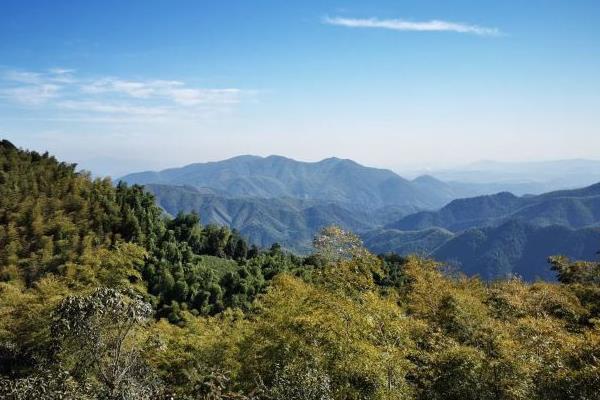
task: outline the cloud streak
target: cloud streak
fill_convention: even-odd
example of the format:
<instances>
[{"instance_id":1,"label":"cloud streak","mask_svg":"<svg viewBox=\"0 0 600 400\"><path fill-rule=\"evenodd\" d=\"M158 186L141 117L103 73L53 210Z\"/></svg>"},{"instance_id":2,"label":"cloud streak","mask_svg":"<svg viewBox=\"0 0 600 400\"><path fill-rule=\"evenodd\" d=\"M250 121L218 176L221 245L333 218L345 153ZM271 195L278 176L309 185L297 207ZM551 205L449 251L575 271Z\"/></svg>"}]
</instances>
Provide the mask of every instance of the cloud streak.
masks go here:
<instances>
[{"instance_id":1,"label":"cloud streak","mask_svg":"<svg viewBox=\"0 0 600 400\"><path fill-rule=\"evenodd\" d=\"M10 70L0 71L0 101L4 100L30 108L68 111L88 114L107 115L161 117L190 115L194 116L206 114L210 110L225 110L242 102L242 98L255 92L234 88L207 88L195 87L181 81L173 80L131 80L114 77L97 77L91 78L76 74L75 70L60 68L55 68L44 72L32 71Z\"/></svg>"},{"instance_id":2,"label":"cloud streak","mask_svg":"<svg viewBox=\"0 0 600 400\"><path fill-rule=\"evenodd\" d=\"M112 103L89 101L78 101L68 100L66 101L58 102L56 105L61 108L71 110L92 112L108 114L120 114L146 116L158 116L166 114L168 111L160 107L156 107L134 106L127 104Z\"/></svg>"},{"instance_id":3,"label":"cloud streak","mask_svg":"<svg viewBox=\"0 0 600 400\"><path fill-rule=\"evenodd\" d=\"M148 81L131 81L112 78L103 78L83 87L83 91L91 94L110 93L125 95L139 99L159 98L164 100L171 101L182 106L192 106L204 104L234 104L239 103L242 90L234 88L215 89L205 88L191 88L186 86L183 82L177 81L156 80Z\"/></svg>"},{"instance_id":4,"label":"cloud streak","mask_svg":"<svg viewBox=\"0 0 600 400\"><path fill-rule=\"evenodd\" d=\"M341 26L351 28L360 28L383 29L399 31L432 32L450 32L472 34L482 36L501 36L500 29L460 23L438 20L423 21L419 22L400 19L386 19L368 18L364 19L335 17L325 17L322 22L328 25Z\"/></svg>"},{"instance_id":5,"label":"cloud streak","mask_svg":"<svg viewBox=\"0 0 600 400\"><path fill-rule=\"evenodd\" d=\"M31 85L13 87L2 90L0 90L0 95L6 97L19 103L31 106L37 106L45 103L52 99L59 97L61 87L58 85L47 83Z\"/></svg>"}]
</instances>

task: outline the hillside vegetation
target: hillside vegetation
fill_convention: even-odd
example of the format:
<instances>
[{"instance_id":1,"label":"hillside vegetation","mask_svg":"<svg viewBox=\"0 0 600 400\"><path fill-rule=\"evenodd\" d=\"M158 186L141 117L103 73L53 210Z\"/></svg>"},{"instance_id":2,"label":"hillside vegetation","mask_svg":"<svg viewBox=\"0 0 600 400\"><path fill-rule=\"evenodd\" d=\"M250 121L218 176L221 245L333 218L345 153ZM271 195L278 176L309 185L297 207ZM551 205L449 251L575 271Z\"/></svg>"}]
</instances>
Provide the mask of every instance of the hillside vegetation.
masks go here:
<instances>
[{"instance_id":1,"label":"hillside vegetation","mask_svg":"<svg viewBox=\"0 0 600 400\"><path fill-rule=\"evenodd\" d=\"M415 231L404 231L396 229L376 229L361 234L366 246L373 251L380 253L392 252L405 255L410 254L417 254L447 263L457 270L470 276L478 276L488 281L516 276L530 282L540 279L550 281L555 279L554 274L548 270L546 259L551 254L562 254L575 259L597 259L597 253L600 241L600 228L591 228L573 229L560 225L542 226L520 220L508 220L504 224L497 226L484 226L480 228L473 228L457 233L453 233L443 228L434 227Z\"/></svg>"},{"instance_id":2,"label":"hillside vegetation","mask_svg":"<svg viewBox=\"0 0 600 400\"><path fill-rule=\"evenodd\" d=\"M313 253L305 257L292 256L276 245L267 250L250 247L237 233L222 227L200 225L197 214L164 215L152 196L141 188L92 178L46 154L20 150L3 140L0 149L0 399L143 399L378 400L407 399L597 399L600 387L600 263L576 262L563 257L553 257L551 267L561 283L526 283L516 278L489 283L449 271L437 262L420 257L374 256L364 248L357 236L337 227L324 228L315 239Z\"/></svg>"},{"instance_id":3,"label":"hillside vegetation","mask_svg":"<svg viewBox=\"0 0 600 400\"><path fill-rule=\"evenodd\" d=\"M355 207L351 208L342 206L336 202L320 200L306 200L291 198L232 198L209 193L190 186L177 186L149 184L144 187L156 197L157 201L164 210L173 215L182 212L198 212L202 217L203 222L233 227L252 243L264 247L276 242L288 249L304 254L310 251L312 238L317 231L323 227L334 224L358 232L370 230L382 225L388 221L416 211L415 207L405 206L391 206L369 211Z\"/></svg>"},{"instance_id":4,"label":"hillside vegetation","mask_svg":"<svg viewBox=\"0 0 600 400\"><path fill-rule=\"evenodd\" d=\"M578 259L596 259L600 241L600 229L586 229L574 230L560 225L546 226L539 226L514 220L497 227L474 228L457 235L435 249L430 255L436 259L448 263L460 271L470 276L477 275L486 280L491 280L516 276L531 282L541 279L548 281L554 280L554 275L547 267L546 258L553 254L561 254Z\"/></svg>"}]
</instances>

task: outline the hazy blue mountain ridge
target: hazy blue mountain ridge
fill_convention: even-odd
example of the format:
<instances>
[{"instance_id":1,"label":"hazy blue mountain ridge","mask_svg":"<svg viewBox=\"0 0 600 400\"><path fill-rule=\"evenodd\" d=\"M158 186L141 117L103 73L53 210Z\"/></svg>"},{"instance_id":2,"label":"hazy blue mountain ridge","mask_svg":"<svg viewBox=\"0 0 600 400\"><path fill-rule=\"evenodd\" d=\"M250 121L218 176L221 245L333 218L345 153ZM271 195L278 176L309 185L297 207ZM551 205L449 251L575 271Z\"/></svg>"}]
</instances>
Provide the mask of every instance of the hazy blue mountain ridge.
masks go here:
<instances>
[{"instance_id":1,"label":"hazy blue mountain ridge","mask_svg":"<svg viewBox=\"0 0 600 400\"><path fill-rule=\"evenodd\" d=\"M478 186L481 190L479 194L507 191L517 195L532 194L539 194L564 189L570 189L588 186L600 181L600 160L572 159L568 160L518 162L481 161L462 167L443 170L428 171L427 173L452 184L460 183L469 187ZM407 172L406 176L415 176L423 174L423 171Z\"/></svg>"},{"instance_id":2,"label":"hazy blue mountain ridge","mask_svg":"<svg viewBox=\"0 0 600 400\"><path fill-rule=\"evenodd\" d=\"M424 211L409 215L387 225L387 229L412 230L417 230L435 227L440 227L455 232L474 227L497 225L512 219L520 219L536 225L546 226L551 225L563 225L573 228L579 228L598 225L600 221L600 183L585 188L572 190L563 190L535 196L528 196L518 197L508 193L504 193L454 200L437 211Z\"/></svg>"},{"instance_id":3,"label":"hazy blue mountain ridge","mask_svg":"<svg viewBox=\"0 0 600 400\"><path fill-rule=\"evenodd\" d=\"M230 197L282 198L291 198L333 201L351 208L365 208L373 210L389 206L408 206L423 209L434 209L442 206L453 199L469 195L473 192L466 188L456 188L431 177L421 177L411 181L405 179L390 170L366 167L347 159L330 158L317 162L302 162L279 156L260 157L256 156L240 156L223 161L193 164L184 167L168 169L158 172L143 172L126 175L120 179L129 183L148 184L187 185L199 188L210 188Z\"/></svg>"}]
</instances>

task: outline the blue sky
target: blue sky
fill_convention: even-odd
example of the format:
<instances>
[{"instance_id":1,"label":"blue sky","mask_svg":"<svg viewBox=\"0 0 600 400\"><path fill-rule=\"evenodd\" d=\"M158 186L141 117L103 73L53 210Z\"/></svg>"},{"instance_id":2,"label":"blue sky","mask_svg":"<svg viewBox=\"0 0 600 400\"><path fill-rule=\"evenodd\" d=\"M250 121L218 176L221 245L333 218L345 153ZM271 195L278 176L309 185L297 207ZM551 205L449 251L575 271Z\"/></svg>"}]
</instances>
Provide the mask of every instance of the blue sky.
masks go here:
<instances>
[{"instance_id":1,"label":"blue sky","mask_svg":"<svg viewBox=\"0 0 600 400\"><path fill-rule=\"evenodd\" d=\"M105 175L219 159L241 154L280 154L308 161L334 156L398 170L458 165L482 159L511 160L538 160L600 157L600 1L517 0L421 1L130 1L3 1L0 7L0 135L24 147L48 151Z\"/></svg>"}]
</instances>

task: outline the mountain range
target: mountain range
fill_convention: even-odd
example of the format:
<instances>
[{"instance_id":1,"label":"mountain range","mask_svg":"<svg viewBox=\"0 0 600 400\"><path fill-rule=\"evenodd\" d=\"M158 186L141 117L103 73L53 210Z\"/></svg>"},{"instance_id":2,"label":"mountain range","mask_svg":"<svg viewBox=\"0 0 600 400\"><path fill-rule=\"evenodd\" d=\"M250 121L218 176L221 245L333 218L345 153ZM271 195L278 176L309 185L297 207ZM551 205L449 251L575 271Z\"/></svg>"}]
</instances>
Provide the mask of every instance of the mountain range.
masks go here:
<instances>
[{"instance_id":1,"label":"mountain range","mask_svg":"<svg viewBox=\"0 0 600 400\"><path fill-rule=\"evenodd\" d=\"M330 158L317 162L302 162L279 156L241 156L222 161L196 164L156 172L150 171L127 175L120 179L131 184L142 184L155 195L160 206L169 214L194 211L199 213L203 222L231 226L254 243L265 247L277 242L286 248L301 253L309 252L312 237L323 226L335 224L359 233L368 247L374 252L421 253L447 263L470 275L478 274L489 280L515 274L529 280L553 278L545 260L549 255L562 254L575 258L592 258L600 247L600 183L581 189L555 191L543 194L518 196L508 192L492 193L488 192L515 183L445 182L425 174L409 181L389 170L366 167L351 160Z\"/></svg>"},{"instance_id":2,"label":"mountain range","mask_svg":"<svg viewBox=\"0 0 600 400\"><path fill-rule=\"evenodd\" d=\"M279 156L262 157L245 155L218 162L199 163L157 172L150 171L126 175L120 179L128 183L147 184L186 185L200 189L208 188L211 193L228 197L245 198L291 198L309 200L333 201L351 208L376 209L388 206L409 206L423 209L440 207L451 200L469 194L470 189L459 186L454 187L434 178L425 176L411 181L403 178L390 170L366 167L348 159L330 158L317 162L302 162Z\"/></svg>"},{"instance_id":3,"label":"mountain range","mask_svg":"<svg viewBox=\"0 0 600 400\"><path fill-rule=\"evenodd\" d=\"M143 185L156 196L159 203L167 213L174 214L180 211L197 211L204 222L226 225L236 228L252 242L262 246L270 246L274 241L294 251L303 252L310 250L312 236L323 226L336 224L357 232L364 232L381 227L402 217L421 210L435 210L454 199L488 192L488 186L479 184L447 183L426 175L408 181L389 170L366 167L351 160L330 158L317 162L302 162L279 156L262 157L245 155L218 162L198 163L156 172L150 171L126 175L120 180Z\"/></svg>"}]
</instances>

